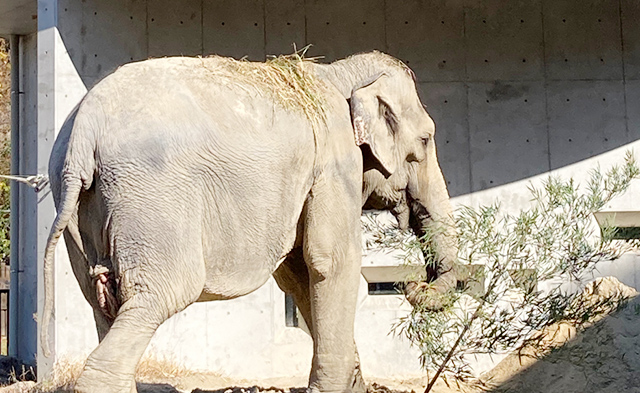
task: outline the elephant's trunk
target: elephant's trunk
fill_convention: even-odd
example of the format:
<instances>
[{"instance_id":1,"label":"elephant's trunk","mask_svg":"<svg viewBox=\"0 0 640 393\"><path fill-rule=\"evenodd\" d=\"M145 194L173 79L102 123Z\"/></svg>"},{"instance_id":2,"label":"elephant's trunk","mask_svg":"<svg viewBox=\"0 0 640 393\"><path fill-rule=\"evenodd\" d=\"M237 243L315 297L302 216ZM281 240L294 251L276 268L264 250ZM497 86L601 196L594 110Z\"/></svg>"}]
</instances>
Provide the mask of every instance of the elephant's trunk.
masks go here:
<instances>
[{"instance_id":1,"label":"elephant's trunk","mask_svg":"<svg viewBox=\"0 0 640 393\"><path fill-rule=\"evenodd\" d=\"M458 249L456 231L448 192L444 178L438 163L434 141L430 141L427 158L422 162L415 165L415 170L407 190L407 197L411 212L410 225L418 237L422 237L429 232L430 243L426 246L429 251L425 257L433 260L427 262L427 281L433 282L412 282L408 284L406 290L407 298L412 305L425 300L425 296L430 293L424 289L431 288L437 296L455 288L457 280L456 263ZM428 299L428 307L438 309L443 306L435 297Z\"/></svg>"}]
</instances>

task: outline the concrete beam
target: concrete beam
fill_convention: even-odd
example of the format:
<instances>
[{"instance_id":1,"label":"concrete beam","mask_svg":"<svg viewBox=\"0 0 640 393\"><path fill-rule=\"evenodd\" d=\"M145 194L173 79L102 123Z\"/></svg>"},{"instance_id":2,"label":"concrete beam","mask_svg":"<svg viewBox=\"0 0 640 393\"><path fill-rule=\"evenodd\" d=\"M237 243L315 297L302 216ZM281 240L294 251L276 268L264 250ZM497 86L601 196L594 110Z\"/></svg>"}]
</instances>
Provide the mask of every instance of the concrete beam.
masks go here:
<instances>
[{"instance_id":1,"label":"concrete beam","mask_svg":"<svg viewBox=\"0 0 640 393\"><path fill-rule=\"evenodd\" d=\"M24 35L36 32L37 23L36 20L37 19L36 8L37 2L34 0L3 0L0 4L0 36L7 36L11 34L18 35Z\"/></svg>"}]
</instances>

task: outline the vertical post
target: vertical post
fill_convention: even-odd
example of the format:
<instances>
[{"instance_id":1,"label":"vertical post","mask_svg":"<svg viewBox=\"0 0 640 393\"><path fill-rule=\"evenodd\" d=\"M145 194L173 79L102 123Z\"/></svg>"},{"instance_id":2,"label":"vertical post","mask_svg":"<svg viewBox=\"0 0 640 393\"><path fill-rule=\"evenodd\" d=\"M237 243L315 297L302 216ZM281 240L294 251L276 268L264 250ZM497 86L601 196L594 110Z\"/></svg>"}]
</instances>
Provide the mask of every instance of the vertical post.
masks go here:
<instances>
[{"instance_id":1,"label":"vertical post","mask_svg":"<svg viewBox=\"0 0 640 393\"><path fill-rule=\"evenodd\" d=\"M69 114L87 92L86 87L70 54L71 50L81 50L73 33L68 32L75 26L83 24L81 8L75 0L38 0L37 64L37 129L23 131L23 136L28 134L27 143L31 147L21 158L30 174L48 174L48 161L57 135ZM53 356L46 358L42 353L37 328L30 337L33 353L37 352L38 379L45 378L60 356L83 356L96 346L97 340L91 307L84 299L70 266L64 241L59 241L53 262L54 314L49 328ZM37 277L37 283L28 283L29 292L35 295L37 289L37 305L32 312L38 312L38 320L42 320L44 294L43 279L43 258L48 235L56 214L52 196L46 190L37 195L27 188L22 203L28 205L24 210L28 216L26 222L30 225L24 230L30 234L25 242L25 254L20 257L27 261L30 277Z\"/></svg>"},{"instance_id":2,"label":"vertical post","mask_svg":"<svg viewBox=\"0 0 640 393\"><path fill-rule=\"evenodd\" d=\"M46 173L46 163L41 161L41 155L44 160L44 150L50 147L55 136L56 122L56 69L57 63L59 34L57 30L58 18L58 0L43 0L38 2L37 64L37 75L38 79L37 88L37 127L35 148L28 157L24 157L22 161L29 165L31 171L36 172L44 168L42 173ZM43 266L42 255L47 234L54 215L51 197L47 197L36 203L28 206L29 221L36 222L36 229L31 231L33 237L30 239L29 258L37 266L37 310L38 320L42 320L43 291ZM39 340L39 333L43 326L39 326L34 337L36 343L38 380L44 379L50 372L54 364L57 354L57 329L48 327L53 340L51 358L44 357L41 350L42 346ZM51 321L55 327L56 321L55 315ZM53 281L56 285L56 276Z\"/></svg>"},{"instance_id":3,"label":"vertical post","mask_svg":"<svg viewBox=\"0 0 640 393\"><path fill-rule=\"evenodd\" d=\"M18 186L16 181L11 181L10 196L10 273L8 347L8 355L12 357L17 357L18 287L18 276L19 254L18 237L19 191ZM11 86L11 175L18 174L19 152L20 95L19 88L20 81L19 48L19 36L11 34L10 41Z\"/></svg>"}]
</instances>

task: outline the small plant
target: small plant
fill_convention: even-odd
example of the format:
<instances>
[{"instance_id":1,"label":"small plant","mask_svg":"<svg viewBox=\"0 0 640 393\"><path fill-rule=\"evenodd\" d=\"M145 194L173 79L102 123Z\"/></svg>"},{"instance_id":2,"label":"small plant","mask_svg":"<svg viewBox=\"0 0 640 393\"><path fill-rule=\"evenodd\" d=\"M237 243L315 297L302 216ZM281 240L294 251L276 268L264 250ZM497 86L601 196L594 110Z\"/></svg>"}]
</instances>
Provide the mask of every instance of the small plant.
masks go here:
<instances>
[{"instance_id":1,"label":"small plant","mask_svg":"<svg viewBox=\"0 0 640 393\"><path fill-rule=\"evenodd\" d=\"M10 118L11 106L10 81L11 65L9 61L8 48L6 42L0 38L0 174L10 174L11 167L10 134ZM8 180L0 180L0 270L9 264L10 248L10 186ZM6 342L0 343L0 353L7 354Z\"/></svg>"},{"instance_id":2,"label":"small plant","mask_svg":"<svg viewBox=\"0 0 640 393\"><path fill-rule=\"evenodd\" d=\"M422 303L415 304L410 314L400 319L393 329L393 333L407 337L421 351L420 360L423 368L436 367L436 372L425 392L429 392L438 377L443 373L463 380L472 375L466 355L482 353L489 354L501 351L535 347L543 350L549 339L543 332L558 322L569 322L580 328L590 323L599 315L616 310L625 301L626 296L584 298L576 291L595 269L597 262L616 259L638 244L614 240L616 228L606 226L599 230L592 215L627 189L631 181L639 177L640 171L630 151L622 166L615 166L604 174L599 168L592 170L585 186L581 187L572 179L565 181L557 177L549 177L540 188L530 187L532 207L515 215L503 213L499 204L477 208L461 207L454 216L458 239L460 269L467 272L457 291L452 291L453 302L438 313L432 311ZM390 232L373 239L386 247L400 245L409 253L421 249L428 263L434 263L429 257L428 245L435 232L431 231L422 238L410 240L401 236L395 245L384 239ZM475 294L466 290L474 285Z\"/></svg>"}]
</instances>

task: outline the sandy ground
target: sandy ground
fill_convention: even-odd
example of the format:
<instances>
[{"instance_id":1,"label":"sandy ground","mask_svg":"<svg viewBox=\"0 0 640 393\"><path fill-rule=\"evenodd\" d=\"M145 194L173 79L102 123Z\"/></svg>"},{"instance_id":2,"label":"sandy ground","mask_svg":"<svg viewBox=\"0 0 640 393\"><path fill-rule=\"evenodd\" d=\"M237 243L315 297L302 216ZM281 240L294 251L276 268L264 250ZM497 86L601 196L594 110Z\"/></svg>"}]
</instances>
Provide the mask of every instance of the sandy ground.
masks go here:
<instances>
[{"instance_id":1,"label":"sandy ground","mask_svg":"<svg viewBox=\"0 0 640 393\"><path fill-rule=\"evenodd\" d=\"M640 393L640 296L631 299L625 307L594 322L591 326L580 332L568 324L558 324L547 331L548 345L543 353L526 349L518 354L511 354L496 367L478 380L458 385L453 382L438 381L432 392L439 393L465 392L472 393L488 392L549 393L621 393ZM285 393L303 393L306 382L304 378L282 378L260 381L236 380L213 374L198 373L148 359L139 371L138 393L257 393L262 392ZM428 381L426 377L414 380L388 380L372 377L368 378L370 393L423 392ZM624 286L614 279L605 279L595 290L588 294L592 298L621 295L630 296L637 294L633 289ZM68 390L38 387L32 382L23 382L0 388L0 393L68 392ZM57 386L72 384L80 369L78 363L62 365L56 382Z\"/></svg>"}]
</instances>

